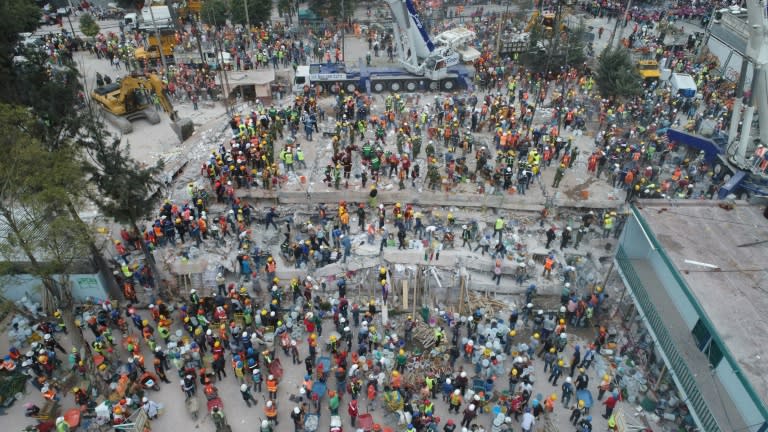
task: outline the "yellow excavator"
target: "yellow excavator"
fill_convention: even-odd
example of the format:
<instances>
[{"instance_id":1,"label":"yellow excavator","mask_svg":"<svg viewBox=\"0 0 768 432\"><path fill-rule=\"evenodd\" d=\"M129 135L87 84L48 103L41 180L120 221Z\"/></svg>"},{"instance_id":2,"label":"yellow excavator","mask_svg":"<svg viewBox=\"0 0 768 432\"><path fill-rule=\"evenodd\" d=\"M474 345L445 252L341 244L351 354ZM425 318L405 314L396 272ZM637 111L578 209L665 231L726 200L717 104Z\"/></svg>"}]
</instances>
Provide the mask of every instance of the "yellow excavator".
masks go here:
<instances>
[{"instance_id":1,"label":"yellow excavator","mask_svg":"<svg viewBox=\"0 0 768 432\"><path fill-rule=\"evenodd\" d=\"M91 94L92 99L100 104L103 109L105 118L119 129L122 134L130 134L133 130L132 120L145 119L154 125L162 120L154 105L155 94L159 105L169 116L172 126L182 141L187 138L193 133L193 126L191 120L187 119L178 120L178 116L166 94L164 84L158 75L153 73L141 75L135 73L124 77L117 82L95 88Z\"/></svg>"}]
</instances>

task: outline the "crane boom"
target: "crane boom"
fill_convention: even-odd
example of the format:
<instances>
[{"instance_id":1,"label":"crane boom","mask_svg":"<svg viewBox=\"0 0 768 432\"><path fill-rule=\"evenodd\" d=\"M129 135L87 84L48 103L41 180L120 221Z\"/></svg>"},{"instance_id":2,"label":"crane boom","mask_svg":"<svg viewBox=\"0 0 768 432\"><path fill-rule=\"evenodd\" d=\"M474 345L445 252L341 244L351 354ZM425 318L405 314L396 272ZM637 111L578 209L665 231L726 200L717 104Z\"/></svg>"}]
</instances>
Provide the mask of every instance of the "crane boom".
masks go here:
<instances>
[{"instance_id":1,"label":"crane boom","mask_svg":"<svg viewBox=\"0 0 768 432\"><path fill-rule=\"evenodd\" d=\"M752 83L747 105L741 117L740 104L736 104L732 116L741 118L742 122L742 127L735 158L739 164L746 165L746 154L750 139L752 121L756 108L758 113L758 124L760 140L764 146L768 144L768 75L766 69L768 65L768 10L766 6L766 0L746 0L749 37L746 49L746 61L752 62L753 68ZM738 84L744 86L743 82Z\"/></svg>"}]
</instances>

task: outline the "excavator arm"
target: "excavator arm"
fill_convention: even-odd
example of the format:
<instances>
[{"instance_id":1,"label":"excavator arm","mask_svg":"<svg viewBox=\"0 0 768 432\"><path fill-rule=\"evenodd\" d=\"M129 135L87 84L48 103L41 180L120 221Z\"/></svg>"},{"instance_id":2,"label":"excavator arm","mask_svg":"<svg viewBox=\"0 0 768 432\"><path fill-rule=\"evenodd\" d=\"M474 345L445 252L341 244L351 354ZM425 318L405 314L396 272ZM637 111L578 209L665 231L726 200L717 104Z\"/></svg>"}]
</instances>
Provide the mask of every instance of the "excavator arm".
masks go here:
<instances>
[{"instance_id":1,"label":"excavator arm","mask_svg":"<svg viewBox=\"0 0 768 432\"><path fill-rule=\"evenodd\" d=\"M157 94L160 104L163 109L169 116L172 121L177 121L177 114L172 105L165 92L164 85L161 79L155 74L150 74L147 79L147 82L150 88Z\"/></svg>"}]
</instances>

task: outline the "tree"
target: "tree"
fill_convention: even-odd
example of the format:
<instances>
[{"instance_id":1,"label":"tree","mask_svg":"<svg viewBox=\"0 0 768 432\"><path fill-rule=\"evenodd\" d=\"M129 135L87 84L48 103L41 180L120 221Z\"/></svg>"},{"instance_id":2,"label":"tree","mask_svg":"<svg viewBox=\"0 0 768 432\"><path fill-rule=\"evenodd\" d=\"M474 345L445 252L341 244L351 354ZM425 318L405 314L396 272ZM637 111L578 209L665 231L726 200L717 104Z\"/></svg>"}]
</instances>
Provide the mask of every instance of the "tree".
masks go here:
<instances>
[{"instance_id":1,"label":"tree","mask_svg":"<svg viewBox=\"0 0 768 432\"><path fill-rule=\"evenodd\" d=\"M621 99L642 94L643 90L641 77L632 62L629 51L625 48L608 48L599 56L595 82L601 94L604 98L617 99Z\"/></svg>"},{"instance_id":2,"label":"tree","mask_svg":"<svg viewBox=\"0 0 768 432\"><path fill-rule=\"evenodd\" d=\"M307 7L318 15L325 18L337 19L342 16L342 8L344 17L347 18L351 17L357 5L357 0L310 0Z\"/></svg>"},{"instance_id":3,"label":"tree","mask_svg":"<svg viewBox=\"0 0 768 432\"><path fill-rule=\"evenodd\" d=\"M140 235L144 231L138 228L138 223L148 217L156 206L159 197L156 193L162 185L159 179L164 165L161 159L155 166L145 167L130 157L128 146L122 147L119 139L113 139L103 130L90 135L90 142L84 143L84 147L90 158L84 167L98 191L91 198L105 216L113 218L117 222L128 225L132 230ZM154 278L158 277L153 256L145 241L140 241L146 264L150 269Z\"/></svg>"},{"instance_id":4,"label":"tree","mask_svg":"<svg viewBox=\"0 0 768 432\"><path fill-rule=\"evenodd\" d=\"M32 271L44 279L52 275L65 272L71 263L82 256L81 241L73 239L82 233L82 227L74 223L66 212L60 212L78 189L71 187L82 182L82 174L74 152L62 150L55 152L50 151L33 135L39 127L38 121L31 112L23 108L0 104L0 127L3 131L0 140L3 157L0 161L0 220L7 228L7 244L2 247L21 250L32 265ZM48 287L53 298L61 300L66 296L53 284ZM61 243L71 239L71 245L66 247ZM38 258L45 255L45 263Z\"/></svg>"},{"instance_id":5,"label":"tree","mask_svg":"<svg viewBox=\"0 0 768 432\"><path fill-rule=\"evenodd\" d=\"M80 28L82 32L85 36L92 37L96 36L99 32L100 28L98 24L94 19L92 15L88 13L84 13L80 18Z\"/></svg>"},{"instance_id":6,"label":"tree","mask_svg":"<svg viewBox=\"0 0 768 432\"><path fill-rule=\"evenodd\" d=\"M60 308L68 328L74 328L74 320L71 313L72 299L67 276L89 253L93 241L87 227L76 215L69 214L67 206L81 199L82 174L76 151L68 147L52 151L40 142L36 135L40 122L29 109L0 104L0 147L4 156L0 162L0 223L4 228L5 237L0 249L0 253L7 263L17 261L20 254L28 263L23 270L40 278L49 300L49 307ZM83 346L83 339L76 335L75 345ZM6 272L19 270L7 265L2 269ZM55 281L53 275L64 275L63 280Z\"/></svg>"},{"instance_id":7,"label":"tree","mask_svg":"<svg viewBox=\"0 0 768 432\"><path fill-rule=\"evenodd\" d=\"M290 16L294 15L298 12L295 7L295 2L292 0L279 0L277 5L277 9L280 16L287 15L290 19Z\"/></svg>"},{"instance_id":8,"label":"tree","mask_svg":"<svg viewBox=\"0 0 768 432\"><path fill-rule=\"evenodd\" d=\"M224 25L229 15L228 7L226 2L222 0L208 0L203 3L200 15L200 19L204 23L215 26Z\"/></svg>"},{"instance_id":9,"label":"tree","mask_svg":"<svg viewBox=\"0 0 768 432\"><path fill-rule=\"evenodd\" d=\"M543 30L541 25L535 25L530 33L529 51L523 54L521 60L531 71L540 73L549 72L557 72L560 67L566 65L580 65L585 61L584 51L586 32L583 24L571 29L565 30L555 37L547 34Z\"/></svg>"},{"instance_id":10,"label":"tree","mask_svg":"<svg viewBox=\"0 0 768 432\"><path fill-rule=\"evenodd\" d=\"M26 0L4 0L2 4L2 13L0 13L0 85L6 86L6 78L14 68L13 59L13 54L20 38L19 33L24 32L34 32L38 27L41 14L41 10L34 2Z\"/></svg>"},{"instance_id":11,"label":"tree","mask_svg":"<svg viewBox=\"0 0 768 432\"><path fill-rule=\"evenodd\" d=\"M231 19L233 23L244 25L248 23L245 12L246 10L245 1L247 1L247 7L250 24L253 26L270 22L271 20L272 4L272 0L231 0Z\"/></svg>"}]
</instances>

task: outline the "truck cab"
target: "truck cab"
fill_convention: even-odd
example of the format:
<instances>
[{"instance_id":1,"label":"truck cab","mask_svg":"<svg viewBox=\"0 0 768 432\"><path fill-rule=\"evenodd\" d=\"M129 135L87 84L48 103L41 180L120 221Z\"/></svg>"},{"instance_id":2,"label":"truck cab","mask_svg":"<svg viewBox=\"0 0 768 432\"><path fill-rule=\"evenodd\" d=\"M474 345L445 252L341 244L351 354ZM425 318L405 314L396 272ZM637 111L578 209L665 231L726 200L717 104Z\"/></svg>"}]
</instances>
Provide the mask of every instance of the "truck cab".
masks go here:
<instances>
[{"instance_id":1,"label":"truck cab","mask_svg":"<svg viewBox=\"0 0 768 432\"><path fill-rule=\"evenodd\" d=\"M660 79L661 73L658 62L655 60L641 60L637 62L637 71L645 81L656 81Z\"/></svg>"}]
</instances>

